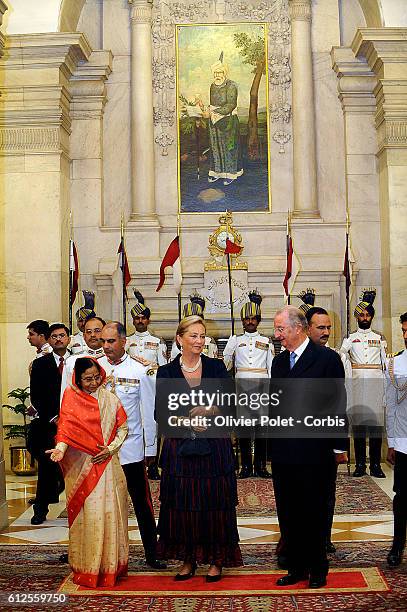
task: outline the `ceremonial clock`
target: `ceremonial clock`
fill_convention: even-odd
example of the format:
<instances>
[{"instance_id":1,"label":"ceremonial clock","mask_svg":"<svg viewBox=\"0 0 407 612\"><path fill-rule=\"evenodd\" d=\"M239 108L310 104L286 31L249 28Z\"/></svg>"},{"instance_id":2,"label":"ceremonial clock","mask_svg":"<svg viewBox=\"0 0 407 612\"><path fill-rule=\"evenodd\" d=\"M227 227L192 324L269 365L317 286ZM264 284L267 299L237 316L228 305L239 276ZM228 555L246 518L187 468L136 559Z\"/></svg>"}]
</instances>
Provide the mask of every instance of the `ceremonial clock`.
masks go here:
<instances>
[{"instance_id":1,"label":"ceremonial clock","mask_svg":"<svg viewBox=\"0 0 407 612\"><path fill-rule=\"evenodd\" d=\"M223 270L227 268L225 255L226 243L227 238L232 242L241 248L240 254L231 254L231 265L233 269L247 269L247 262L239 262L239 258L244 248L242 244L242 238L239 232L233 226L232 212L227 211L219 217L219 225L210 235L208 249L211 255L215 259L205 264L205 270Z\"/></svg>"}]
</instances>

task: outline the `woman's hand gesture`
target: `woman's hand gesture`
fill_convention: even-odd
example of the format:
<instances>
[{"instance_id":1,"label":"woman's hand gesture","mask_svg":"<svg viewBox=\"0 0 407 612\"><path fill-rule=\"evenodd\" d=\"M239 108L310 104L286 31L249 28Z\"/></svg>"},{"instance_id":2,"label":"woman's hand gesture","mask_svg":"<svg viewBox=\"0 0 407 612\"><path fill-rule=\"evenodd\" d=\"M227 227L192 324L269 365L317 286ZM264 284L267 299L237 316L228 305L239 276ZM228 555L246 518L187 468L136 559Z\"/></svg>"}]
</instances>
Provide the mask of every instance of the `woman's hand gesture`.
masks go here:
<instances>
[{"instance_id":1,"label":"woman's hand gesture","mask_svg":"<svg viewBox=\"0 0 407 612\"><path fill-rule=\"evenodd\" d=\"M63 458L64 454L60 449L52 448L54 449L46 450L45 453L50 455L50 459L54 462L60 462Z\"/></svg>"},{"instance_id":2,"label":"woman's hand gesture","mask_svg":"<svg viewBox=\"0 0 407 612\"><path fill-rule=\"evenodd\" d=\"M102 445L98 444L97 446L101 449L99 453L92 458L90 462L98 464L102 463L108 459L111 455L109 450L107 446Z\"/></svg>"}]
</instances>

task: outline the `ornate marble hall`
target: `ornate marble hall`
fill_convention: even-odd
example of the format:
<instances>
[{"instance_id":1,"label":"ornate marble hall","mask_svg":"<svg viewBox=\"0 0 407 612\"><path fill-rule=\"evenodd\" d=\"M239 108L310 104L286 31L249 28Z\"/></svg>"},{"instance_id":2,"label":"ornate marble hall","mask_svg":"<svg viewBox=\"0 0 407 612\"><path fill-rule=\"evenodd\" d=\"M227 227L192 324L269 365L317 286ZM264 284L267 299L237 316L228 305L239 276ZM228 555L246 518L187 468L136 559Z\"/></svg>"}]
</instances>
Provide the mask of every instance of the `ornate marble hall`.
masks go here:
<instances>
[{"instance_id":1,"label":"ornate marble hall","mask_svg":"<svg viewBox=\"0 0 407 612\"><path fill-rule=\"evenodd\" d=\"M224 242L228 231L244 248L232 267L236 313L250 288L262 294L262 333L272 335L274 313L284 302L283 279L286 267L286 241L288 216L297 269L291 291L291 303L300 304L298 294L308 287L316 288L317 304L329 310L333 321L332 346L338 346L346 333L345 279L343 272L346 232L349 228L351 275L351 314L364 287L377 287L375 328L385 333L390 351L403 348L398 316L407 310L407 12L405 0L153 0L0 0L0 196L1 273L0 296L1 380L3 403L11 389L28 385L27 367L34 354L26 339L28 323L35 319L69 322L69 238L73 237L79 257L79 288L96 292L96 312L106 320L122 318L121 303L113 287L122 218L125 226L125 243L133 287L140 290L152 312L152 333L171 341L178 321L178 308L169 268L163 288L157 293L160 263L172 239L180 233L183 303L195 289L205 297L209 335L218 340L230 335ZM237 122L242 171L214 178L210 166L215 148L206 124L214 66L220 67L234 84L238 95L229 119ZM2 443L0 470L0 525L8 524L4 474L9 470L8 445ZM11 423L10 411L3 409L3 422ZM74 310L84 304L79 290ZM129 290L128 313L135 301Z\"/></svg>"}]
</instances>

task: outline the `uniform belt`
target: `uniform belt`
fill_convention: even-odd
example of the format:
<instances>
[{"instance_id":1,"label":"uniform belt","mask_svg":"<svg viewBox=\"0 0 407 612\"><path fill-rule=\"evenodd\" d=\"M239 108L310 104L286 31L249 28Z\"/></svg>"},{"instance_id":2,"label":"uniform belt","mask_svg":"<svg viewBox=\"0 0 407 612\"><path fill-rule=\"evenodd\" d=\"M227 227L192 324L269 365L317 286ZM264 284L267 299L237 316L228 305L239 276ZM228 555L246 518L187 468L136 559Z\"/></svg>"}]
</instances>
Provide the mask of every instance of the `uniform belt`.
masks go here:
<instances>
[{"instance_id":1,"label":"uniform belt","mask_svg":"<svg viewBox=\"0 0 407 612\"><path fill-rule=\"evenodd\" d=\"M250 372L263 373L267 373L267 369L265 368L237 368L236 371L239 372Z\"/></svg>"},{"instance_id":2,"label":"uniform belt","mask_svg":"<svg viewBox=\"0 0 407 612\"><path fill-rule=\"evenodd\" d=\"M381 370L382 369L382 365L378 364L360 364L352 363L352 369L377 369Z\"/></svg>"}]
</instances>

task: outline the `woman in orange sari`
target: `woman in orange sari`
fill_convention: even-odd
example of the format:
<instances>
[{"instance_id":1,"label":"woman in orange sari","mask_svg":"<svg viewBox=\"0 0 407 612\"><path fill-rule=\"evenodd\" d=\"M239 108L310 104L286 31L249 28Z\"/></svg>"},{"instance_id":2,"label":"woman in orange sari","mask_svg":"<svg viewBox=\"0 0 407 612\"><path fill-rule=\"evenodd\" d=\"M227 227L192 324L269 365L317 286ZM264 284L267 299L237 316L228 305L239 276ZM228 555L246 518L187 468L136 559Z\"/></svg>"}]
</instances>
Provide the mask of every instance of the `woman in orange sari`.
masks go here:
<instances>
[{"instance_id":1,"label":"woman in orange sari","mask_svg":"<svg viewBox=\"0 0 407 612\"><path fill-rule=\"evenodd\" d=\"M118 451L127 434L127 416L117 397L101 386L106 377L105 371L92 358L78 358L75 364L71 386L66 389L62 401L55 448L47 451L53 461L60 462L64 474L66 491L69 529L69 562L74 574L74 582L86 587L113 586L119 576L127 575L128 555L128 513L126 480L119 462Z\"/></svg>"}]
</instances>

